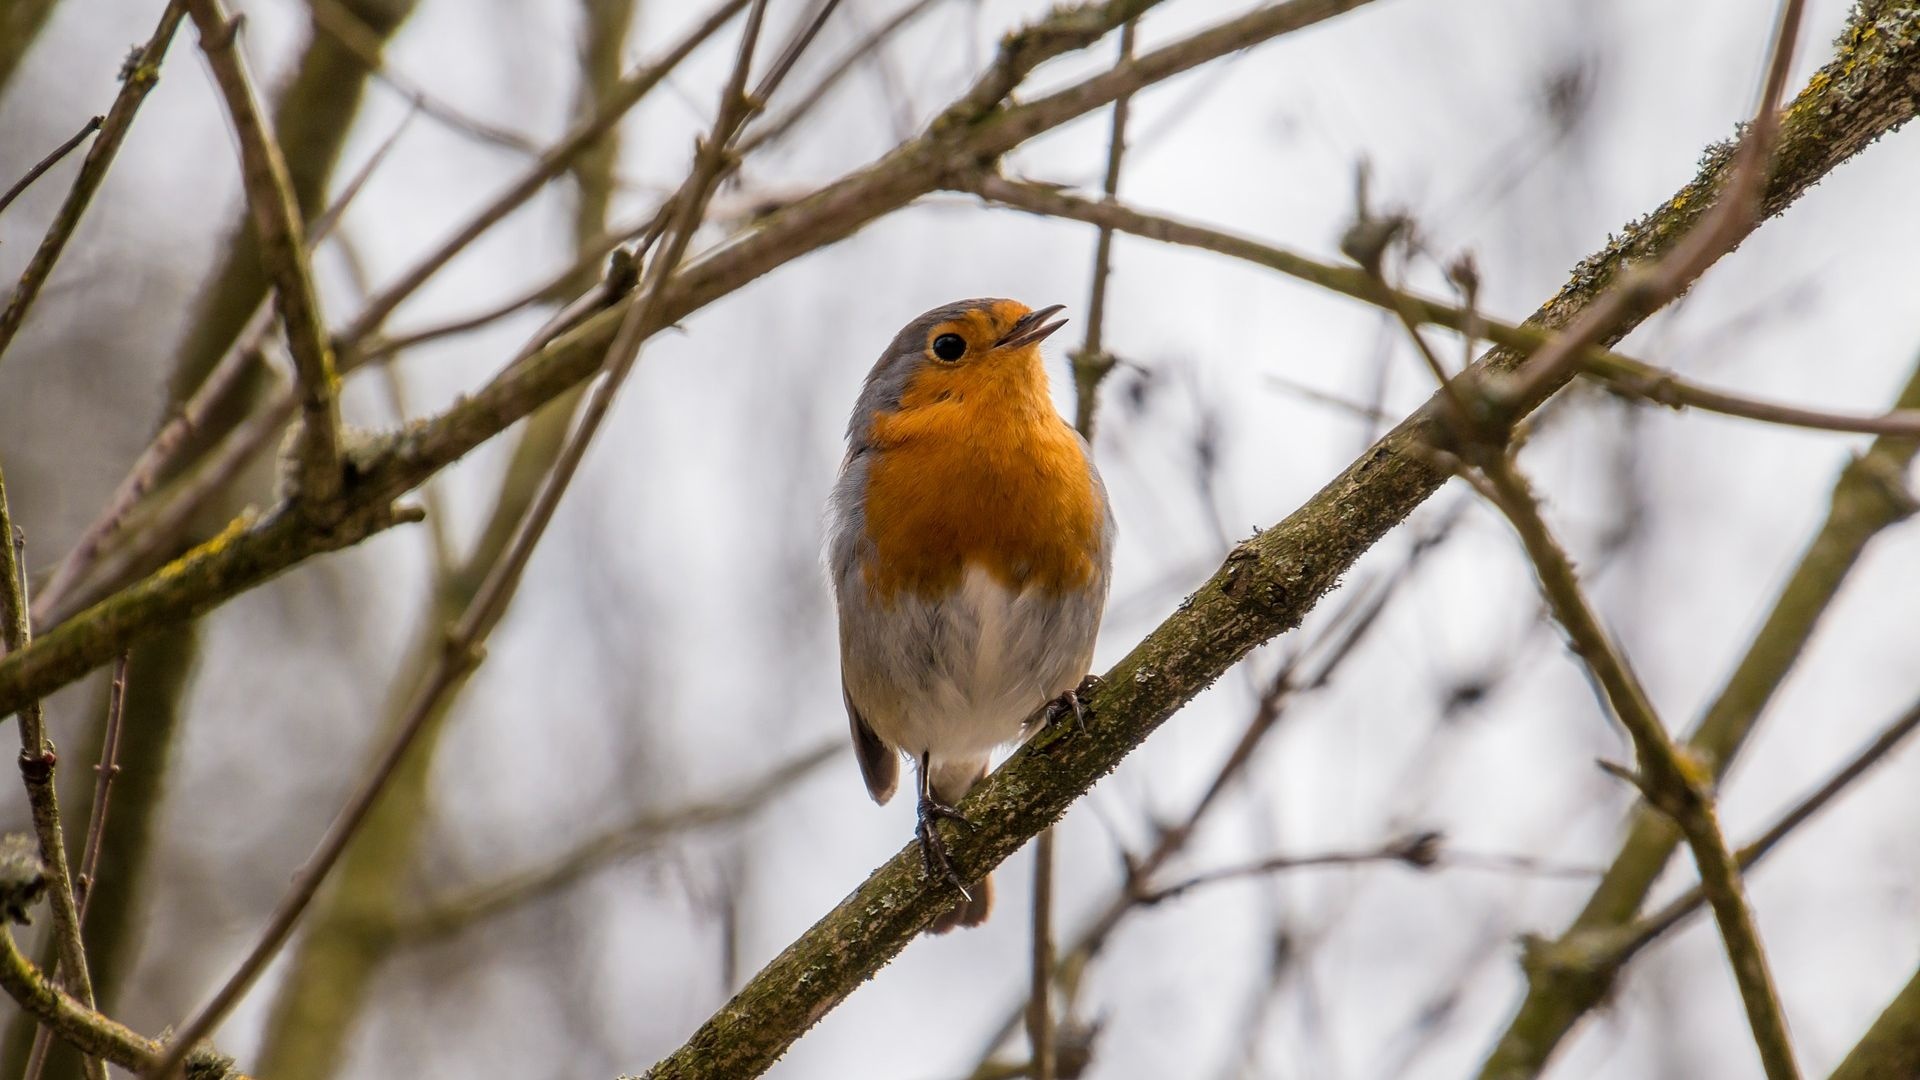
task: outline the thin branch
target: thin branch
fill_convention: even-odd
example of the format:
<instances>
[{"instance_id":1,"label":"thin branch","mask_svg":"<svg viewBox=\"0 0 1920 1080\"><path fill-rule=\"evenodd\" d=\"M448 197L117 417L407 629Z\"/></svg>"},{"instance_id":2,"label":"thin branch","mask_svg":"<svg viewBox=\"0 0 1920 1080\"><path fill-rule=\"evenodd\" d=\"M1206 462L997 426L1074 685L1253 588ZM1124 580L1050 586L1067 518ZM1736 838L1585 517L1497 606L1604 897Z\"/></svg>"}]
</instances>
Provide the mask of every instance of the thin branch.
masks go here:
<instances>
[{"instance_id":1,"label":"thin branch","mask_svg":"<svg viewBox=\"0 0 1920 1080\"><path fill-rule=\"evenodd\" d=\"M1092 281L1087 312L1087 330L1081 349L1072 355L1072 370L1076 393L1075 427L1090 444L1093 438L1098 387L1115 365L1115 360L1104 348L1104 325L1114 229L1101 226L1096 237ZM1126 140L1126 130L1131 94L1122 94L1113 103L1103 188L1105 198L1111 202L1117 195ZM1124 66L1133 59L1136 23L1130 20L1122 27L1119 49L1119 63Z\"/></svg>"},{"instance_id":2,"label":"thin branch","mask_svg":"<svg viewBox=\"0 0 1920 1080\"><path fill-rule=\"evenodd\" d=\"M1674 821L1691 847L1743 999L1768 1080L1796 1080L1799 1074L1777 994L1744 893L1739 871L1719 827L1713 800L1699 766L1682 757L1626 661L1602 626L1579 583L1570 560L1541 517L1536 500L1502 447L1483 446L1467 450L1486 485L1484 492L1509 519L1532 560L1549 603L1577 653L1590 669L1635 747L1638 770L1635 780L1650 802Z\"/></svg>"},{"instance_id":3,"label":"thin branch","mask_svg":"<svg viewBox=\"0 0 1920 1080\"><path fill-rule=\"evenodd\" d=\"M1920 726L1920 702L1916 703L1861 748L1814 791L1793 805L1755 839L1735 852L1735 861L1744 872L1764 859L1782 840L1809 821L1893 751ZM1705 893L1697 885L1656 911L1617 931L1588 933L1582 940L1600 938L1607 942L1600 956L1592 958L1588 966L1598 971L1620 966L1640 950L1682 922L1705 903Z\"/></svg>"},{"instance_id":4,"label":"thin branch","mask_svg":"<svg viewBox=\"0 0 1920 1080\"><path fill-rule=\"evenodd\" d=\"M67 854L55 780L56 752L47 734L40 700L27 702L18 712L21 744L18 762L49 886L52 925L61 979L81 1006L92 1008L93 995ZM0 474L0 638L10 656L29 646L32 637L24 560L24 541L11 520L4 475ZM88 1057L84 1066L88 1076L104 1080L106 1073L97 1059Z\"/></svg>"},{"instance_id":5,"label":"thin branch","mask_svg":"<svg viewBox=\"0 0 1920 1080\"><path fill-rule=\"evenodd\" d=\"M737 823L765 809L773 797L838 757L842 746L836 741L802 753L739 786L730 794L664 810L650 809L583 841L554 861L428 904L424 909L405 917L393 929L393 937L403 945L440 940L565 889L609 865L660 846L672 837L693 830Z\"/></svg>"},{"instance_id":6,"label":"thin branch","mask_svg":"<svg viewBox=\"0 0 1920 1080\"><path fill-rule=\"evenodd\" d=\"M1056 964L1053 919L1056 830L1051 825L1039 833L1034 848L1035 864L1032 909L1030 980L1026 1019L1030 1059L1029 1074L1034 1080L1054 1080L1057 1064L1055 1025L1052 1013L1051 987ZM1072 369L1076 392L1075 427L1091 456L1099 384L1115 365L1103 347L1107 287L1111 271L1112 232L1103 229L1096 240L1083 347L1072 356ZM1117 190L1124 152L1130 94L1122 94L1113 102L1105 178L1107 197L1112 198ZM1136 22L1130 20L1121 27L1118 62L1122 66L1133 59Z\"/></svg>"},{"instance_id":7,"label":"thin branch","mask_svg":"<svg viewBox=\"0 0 1920 1080\"><path fill-rule=\"evenodd\" d=\"M369 338L344 357L342 366L350 370L362 364L377 362L427 343L477 330L537 304L567 300L564 289L594 267L601 265L629 234L624 231L606 234L581 248L570 265L533 286L483 309L414 330Z\"/></svg>"},{"instance_id":8,"label":"thin branch","mask_svg":"<svg viewBox=\"0 0 1920 1080\"><path fill-rule=\"evenodd\" d=\"M111 679L107 714L105 720L100 761L95 767L94 793L80 869L74 883L77 904L76 933L83 933L97 873L112 782L119 771L118 748L125 703L125 685L128 657L124 653L116 662ZM40 1080L51 1048L52 1028L42 1024L37 1032L28 1057L25 1080Z\"/></svg>"},{"instance_id":9,"label":"thin branch","mask_svg":"<svg viewBox=\"0 0 1920 1080\"><path fill-rule=\"evenodd\" d=\"M1464 334L1471 331L1509 349L1540 350L1556 339L1556 335L1535 325L1503 323L1467 306L1457 306L1391 286L1362 268L1339 266L1233 234L1143 212L1114 201L1096 202L1076 197L1050 185L1012 180L986 173L958 176L953 186L993 203L1044 216L1073 220L1166 243L1191 247L1243 260L1375 306L1420 325L1438 325ZM1591 344L1576 357L1583 372L1603 381L1616 392L1676 408L1691 407L1735 417L1815 430L1861 434L1920 435L1920 409L1906 408L1875 416L1817 410L1738 395L1691 382L1670 371ZM1444 383L1457 389L1458 375Z\"/></svg>"},{"instance_id":10,"label":"thin branch","mask_svg":"<svg viewBox=\"0 0 1920 1080\"><path fill-rule=\"evenodd\" d=\"M95 766L96 778L80 872L76 884L79 908L79 922L83 927L97 878L99 862L113 783L122 769L118 763L119 742L125 710L129 655L124 653L115 662L110 680L107 710L103 730L100 762Z\"/></svg>"},{"instance_id":11,"label":"thin branch","mask_svg":"<svg viewBox=\"0 0 1920 1080\"><path fill-rule=\"evenodd\" d=\"M899 32L942 0L915 0L866 36L830 67L826 74L777 116L751 129L740 142L739 152L745 156L779 140L815 109L839 83L855 69L861 61L881 49Z\"/></svg>"},{"instance_id":12,"label":"thin branch","mask_svg":"<svg viewBox=\"0 0 1920 1080\"><path fill-rule=\"evenodd\" d=\"M1441 864L1443 839L1439 833L1422 832L1386 841L1372 848L1301 855L1277 855L1246 864L1201 873L1166 886L1139 892L1134 902L1142 906L1153 906L1182 896L1191 890L1216 884L1247 880L1295 870L1386 863L1399 863L1424 872Z\"/></svg>"},{"instance_id":13,"label":"thin branch","mask_svg":"<svg viewBox=\"0 0 1920 1080\"><path fill-rule=\"evenodd\" d=\"M76 134L67 139L28 170L20 180L0 196L0 214L41 176L74 150L102 125L104 117L96 115L90 118Z\"/></svg>"},{"instance_id":14,"label":"thin branch","mask_svg":"<svg viewBox=\"0 0 1920 1080\"><path fill-rule=\"evenodd\" d=\"M1610 390L1679 410L1689 407L1735 417L1812 430L1892 436L1920 437L1920 409L1906 408L1879 415L1865 415L1818 410L1739 395L1693 383L1671 372L1612 353L1590 353L1582 360L1582 371L1604 380Z\"/></svg>"},{"instance_id":15,"label":"thin branch","mask_svg":"<svg viewBox=\"0 0 1920 1080\"><path fill-rule=\"evenodd\" d=\"M437 272L493 226L566 171L575 157L597 142L699 46L743 9L749 0L726 0L662 57L625 77L616 91L600 104L594 114L574 126L563 138L531 164L524 173L441 244L370 301L339 336L342 349L351 350L379 329L394 310Z\"/></svg>"},{"instance_id":16,"label":"thin branch","mask_svg":"<svg viewBox=\"0 0 1920 1080\"><path fill-rule=\"evenodd\" d=\"M12 342L109 169L145 97L158 80L159 66L184 13L183 0L169 0L153 35L121 71L122 86L49 229L28 264L0 316L0 357Z\"/></svg>"},{"instance_id":17,"label":"thin branch","mask_svg":"<svg viewBox=\"0 0 1920 1080\"><path fill-rule=\"evenodd\" d=\"M1051 1007L1051 989L1055 958L1052 924L1056 829L1050 826L1039 833L1034 843L1034 879L1032 900L1030 972L1026 1023L1030 1055L1029 1075L1035 1080L1054 1080L1056 1064L1054 1025Z\"/></svg>"},{"instance_id":18,"label":"thin branch","mask_svg":"<svg viewBox=\"0 0 1920 1080\"><path fill-rule=\"evenodd\" d=\"M412 705L377 762L368 771L277 908L258 942L211 1000L183 1025L149 1075L158 1080L169 1078L187 1051L208 1035L245 994L279 950L364 820L442 697L466 679L482 659L485 641L506 611L526 565L610 407L615 392L637 359L639 341L623 353L623 332L607 359L607 375L595 387L576 425L499 559L490 567L475 596L448 633L445 646ZM642 312L658 304L661 288L691 238L734 135L754 106L745 99L744 89L767 0L754 0L713 132L698 152L692 172L676 197L678 212L674 226L631 313Z\"/></svg>"},{"instance_id":19,"label":"thin branch","mask_svg":"<svg viewBox=\"0 0 1920 1080\"><path fill-rule=\"evenodd\" d=\"M1759 105L1734 154L1728 181L1706 216L1689 230L1681 242L1655 265L1630 271L1617 286L1607 290L1575 320L1515 372L1508 393L1515 400L1530 401L1563 381L1585 347L1599 341L1612 325L1630 312L1655 310L1681 294L1710 265L1740 242L1759 219L1764 191L1773 170L1773 153L1780 128L1779 110L1803 12L1804 0L1782 0L1778 22L1769 52Z\"/></svg>"},{"instance_id":20,"label":"thin branch","mask_svg":"<svg viewBox=\"0 0 1920 1080\"><path fill-rule=\"evenodd\" d=\"M1902 480L1920 447L1920 440L1882 436L1842 469L1833 486L1825 520L1810 539L1739 660L1687 738L1688 752L1716 778L1725 774L1763 713L1807 646L1821 620L1876 537L1914 512L1913 499ZM1644 806L1635 811L1627 835L1607 872L1564 933L1530 951L1542 961L1526 964L1527 994L1481 1067L1482 1080L1539 1072L1580 1017L1606 1000L1619 969L1580 943L1630 926L1680 840L1666 817ZM1897 409L1920 409L1920 361L1916 363L1894 404Z\"/></svg>"},{"instance_id":21,"label":"thin branch","mask_svg":"<svg viewBox=\"0 0 1920 1080\"><path fill-rule=\"evenodd\" d=\"M369 27L349 8L338 0L309 0L314 24L355 57L373 76L409 102L416 109L452 130L486 143L532 157L541 154L541 147L526 136L473 116L451 103L429 93L412 80L393 70L383 57L384 40L382 35Z\"/></svg>"},{"instance_id":22,"label":"thin branch","mask_svg":"<svg viewBox=\"0 0 1920 1080\"><path fill-rule=\"evenodd\" d=\"M339 494L344 476L335 362L309 269L309 255L303 219L284 158L263 114L236 43L240 22L227 17L220 0L185 0L200 36L200 43L224 100L239 143L243 180L262 263L274 286L277 310L284 328L297 377L302 421L299 452L298 501L328 521L339 511L331 505Z\"/></svg>"}]
</instances>

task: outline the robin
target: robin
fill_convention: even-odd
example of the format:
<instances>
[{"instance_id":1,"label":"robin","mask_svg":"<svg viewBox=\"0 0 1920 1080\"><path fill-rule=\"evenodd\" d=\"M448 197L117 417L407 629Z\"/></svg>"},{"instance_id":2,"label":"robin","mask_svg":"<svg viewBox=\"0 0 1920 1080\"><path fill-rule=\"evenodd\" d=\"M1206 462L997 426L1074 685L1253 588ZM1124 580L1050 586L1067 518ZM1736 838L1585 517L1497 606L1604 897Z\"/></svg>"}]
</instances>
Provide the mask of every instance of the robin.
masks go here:
<instances>
[{"instance_id":1,"label":"robin","mask_svg":"<svg viewBox=\"0 0 1920 1080\"><path fill-rule=\"evenodd\" d=\"M902 751L918 770L917 835L929 877L946 877L963 898L929 927L935 934L985 921L993 898L988 877L967 883L954 868L935 823L942 818L972 827L954 807L986 773L995 748L1022 738L1036 725L1082 714L1077 689L1087 675L1108 590L1115 529L1104 488L1084 439L1053 409L1039 344L1066 323L1051 320L1061 305L1034 310L1008 299L970 299L932 309L901 330L868 375L849 422L848 449L830 504L829 558L839 620L843 693L859 767L872 798L884 805L896 791Z\"/></svg>"}]
</instances>

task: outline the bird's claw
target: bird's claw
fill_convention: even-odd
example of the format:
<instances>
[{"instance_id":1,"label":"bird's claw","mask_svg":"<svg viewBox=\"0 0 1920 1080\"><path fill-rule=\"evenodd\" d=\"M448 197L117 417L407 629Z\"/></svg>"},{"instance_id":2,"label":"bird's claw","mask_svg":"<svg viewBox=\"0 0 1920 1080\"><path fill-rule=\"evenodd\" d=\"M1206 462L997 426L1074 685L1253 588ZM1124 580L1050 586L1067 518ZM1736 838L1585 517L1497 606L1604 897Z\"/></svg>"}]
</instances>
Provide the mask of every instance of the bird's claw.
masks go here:
<instances>
[{"instance_id":1,"label":"bird's claw","mask_svg":"<svg viewBox=\"0 0 1920 1080\"><path fill-rule=\"evenodd\" d=\"M1078 687L1068 689L1047 703L1042 709L1042 722L1045 727L1051 728L1067 716L1071 716L1077 732L1084 734L1086 730L1085 709L1082 698L1083 694L1091 692L1099 683L1098 677L1089 675Z\"/></svg>"},{"instance_id":2,"label":"bird's claw","mask_svg":"<svg viewBox=\"0 0 1920 1080\"><path fill-rule=\"evenodd\" d=\"M927 878L943 877L954 886L965 900L972 902L972 896L953 864L935 824L940 819L950 820L970 830L975 828L974 824L953 807L927 796L922 796L918 804L918 818L915 833L920 842Z\"/></svg>"}]
</instances>

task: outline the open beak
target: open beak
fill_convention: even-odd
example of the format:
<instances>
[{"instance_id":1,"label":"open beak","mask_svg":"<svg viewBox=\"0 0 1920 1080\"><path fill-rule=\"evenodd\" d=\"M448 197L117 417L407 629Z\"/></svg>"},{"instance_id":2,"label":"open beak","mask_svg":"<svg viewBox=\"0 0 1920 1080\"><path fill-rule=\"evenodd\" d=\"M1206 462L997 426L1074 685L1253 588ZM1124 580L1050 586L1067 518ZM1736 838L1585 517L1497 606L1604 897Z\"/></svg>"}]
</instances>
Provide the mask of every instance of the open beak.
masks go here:
<instances>
[{"instance_id":1,"label":"open beak","mask_svg":"<svg viewBox=\"0 0 1920 1080\"><path fill-rule=\"evenodd\" d=\"M1056 304L1032 311L1018 319L1003 337L996 342L996 348L1016 348L1036 344L1064 326L1068 320L1047 321L1050 317L1064 309L1064 305Z\"/></svg>"}]
</instances>

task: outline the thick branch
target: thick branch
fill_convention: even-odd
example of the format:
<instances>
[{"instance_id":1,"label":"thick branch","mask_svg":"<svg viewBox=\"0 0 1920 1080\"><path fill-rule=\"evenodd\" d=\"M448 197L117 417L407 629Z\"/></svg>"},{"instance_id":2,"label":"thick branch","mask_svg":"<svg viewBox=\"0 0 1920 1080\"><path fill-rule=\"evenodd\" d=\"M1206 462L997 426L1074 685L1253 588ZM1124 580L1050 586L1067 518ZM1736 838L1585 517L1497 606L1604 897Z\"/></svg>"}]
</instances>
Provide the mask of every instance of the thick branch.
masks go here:
<instances>
[{"instance_id":1,"label":"thick branch","mask_svg":"<svg viewBox=\"0 0 1920 1080\"><path fill-rule=\"evenodd\" d=\"M54 985L21 954L9 930L0 927L0 986L28 1013L48 1025L88 1055L103 1058L128 1069L142 1069L156 1059L160 1045L83 1005Z\"/></svg>"},{"instance_id":2,"label":"thick branch","mask_svg":"<svg viewBox=\"0 0 1920 1080\"><path fill-rule=\"evenodd\" d=\"M975 791L963 808L982 828L956 837L955 854L972 875L996 865L1043 828L1171 715L1256 645L1295 625L1353 562L1445 481L1424 450L1435 433L1436 405L1430 401L1282 523L1237 546L1217 573L1109 674L1092 700L1096 716L1085 736L1062 729L1039 736ZM949 901L943 890L922 883L915 851L908 847L772 962L681 1048L647 1074L656 1080L751 1074L771 1064L789 1044L896 953ZM1920 49L1912 38L1876 38L1851 45L1813 80L1783 119L1774 170L1762 201L1763 216L1779 212L1816 178L1879 134L1912 118L1915 102L1907 87L1920 73ZM1561 327L1585 308L1629 262L1660 256L1699 217L1730 166L1726 153L1711 155L1698 178L1659 211L1637 223L1577 271L1573 280L1533 318L1547 327ZM1502 348L1476 365L1480 373L1509 370L1521 356ZM1630 311L1598 338L1617 342L1645 313ZM845 182L786 214L834 203L846 195ZM690 289L701 290L700 270L749 248L745 242L690 271ZM773 246L782 243L780 214L756 239ZM1026 107L1036 109L1081 91L1072 88ZM1021 126L1012 109L995 126ZM1828 97L1840 81L1848 84L1842 99ZM1139 68L1167 50L1137 60Z\"/></svg>"}]
</instances>

